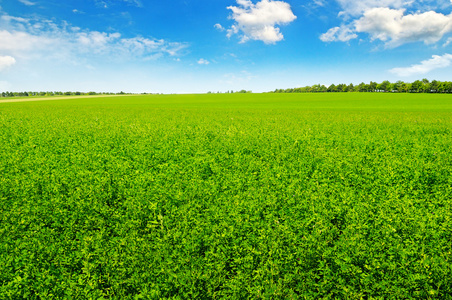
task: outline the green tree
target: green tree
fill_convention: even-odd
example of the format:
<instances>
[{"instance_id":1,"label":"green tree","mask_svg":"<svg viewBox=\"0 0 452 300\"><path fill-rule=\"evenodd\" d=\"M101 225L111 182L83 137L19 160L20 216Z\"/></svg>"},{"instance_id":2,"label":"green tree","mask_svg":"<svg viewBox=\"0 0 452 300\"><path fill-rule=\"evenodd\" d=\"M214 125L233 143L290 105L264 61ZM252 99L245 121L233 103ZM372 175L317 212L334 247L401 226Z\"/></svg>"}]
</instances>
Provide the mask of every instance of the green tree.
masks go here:
<instances>
[{"instance_id":1,"label":"green tree","mask_svg":"<svg viewBox=\"0 0 452 300\"><path fill-rule=\"evenodd\" d=\"M363 82L361 82L358 86L358 91L361 92L367 92L366 84Z\"/></svg>"},{"instance_id":2,"label":"green tree","mask_svg":"<svg viewBox=\"0 0 452 300\"><path fill-rule=\"evenodd\" d=\"M332 84L327 88L327 92L336 92L337 90L335 85L333 84Z\"/></svg>"},{"instance_id":3,"label":"green tree","mask_svg":"<svg viewBox=\"0 0 452 300\"><path fill-rule=\"evenodd\" d=\"M421 80L418 80L414 81L411 85L411 91L417 93L418 93L422 90L423 82L419 81Z\"/></svg>"},{"instance_id":4,"label":"green tree","mask_svg":"<svg viewBox=\"0 0 452 300\"><path fill-rule=\"evenodd\" d=\"M371 92L375 92L377 89L377 85L379 85L375 82L373 82L371 81L369 85L370 91Z\"/></svg>"},{"instance_id":5,"label":"green tree","mask_svg":"<svg viewBox=\"0 0 452 300\"><path fill-rule=\"evenodd\" d=\"M452 82L446 82L445 85L445 91L449 93L452 93Z\"/></svg>"},{"instance_id":6,"label":"green tree","mask_svg":"<svg viewBox=\"0 0 452 300\"><path fill-rule=\"evenodd\" d=\"M383 81L380 85L380 90L385 91L383 92L387 92L391 91L391 83L387 80Z\"/></svg>"},{"instance_id":7,"label":"green tree","mask_svg":"<svg viewBox=\"0 0 452 300\"><path fill-rule=\"evenodd\" d=\"M346 87L346 85L344 84L339 84L338 86L337 84L336 91L339 92L344 92L344 90Z\"/></svg>"},{"instance_id":8,"label":"green tree","mask_svg":"<svg viewBox=\"0 0 452 300\"><path fill-rule=\"evenodd\" d=\"M430 84L430 92L435 93L437 93L439 88L439 82L435 80L433 80Z\"/></svg>"}]
</instances>

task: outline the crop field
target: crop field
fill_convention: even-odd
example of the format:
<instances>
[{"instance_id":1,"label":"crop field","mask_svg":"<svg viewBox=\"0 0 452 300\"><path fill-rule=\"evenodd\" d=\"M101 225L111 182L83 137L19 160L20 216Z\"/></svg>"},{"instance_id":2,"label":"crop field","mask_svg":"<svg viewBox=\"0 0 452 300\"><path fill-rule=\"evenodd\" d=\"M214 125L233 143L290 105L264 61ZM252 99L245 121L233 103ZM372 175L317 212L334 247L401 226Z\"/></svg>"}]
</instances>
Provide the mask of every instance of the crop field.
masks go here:
<instances>
[{"instance_id":1,"label":"crop field","mask_svg":"<svg viewBox=\"0 0 452 300\"><path fill-rule=\"evenodd\" d=\"M452 299L452 96L435 94L350 93L326 94L247 94L147 95L41 101L0 104L0 299L399 299Z\"/></svg>"}]
</instances>

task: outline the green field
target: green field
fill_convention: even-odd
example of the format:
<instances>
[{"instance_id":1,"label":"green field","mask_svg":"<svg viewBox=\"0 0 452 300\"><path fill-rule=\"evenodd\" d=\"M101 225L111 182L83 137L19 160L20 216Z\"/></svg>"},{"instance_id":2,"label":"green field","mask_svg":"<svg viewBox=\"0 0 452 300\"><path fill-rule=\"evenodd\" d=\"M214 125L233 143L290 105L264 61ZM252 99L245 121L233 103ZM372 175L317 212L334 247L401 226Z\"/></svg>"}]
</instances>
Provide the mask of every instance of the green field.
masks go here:
<instances>
[{"instance_id":1,"label":"green field","mask_svg":"<svg viewBox=\"0 0 452 300\"><path fill-rule=\"evenodd\" d=\"M435 94L346 93L342 94L238 94L129 96L12 103L0 103L0 299L224 299L398 299L421 298L452 299L452 96Z\"/></svg>"}]
</instances>

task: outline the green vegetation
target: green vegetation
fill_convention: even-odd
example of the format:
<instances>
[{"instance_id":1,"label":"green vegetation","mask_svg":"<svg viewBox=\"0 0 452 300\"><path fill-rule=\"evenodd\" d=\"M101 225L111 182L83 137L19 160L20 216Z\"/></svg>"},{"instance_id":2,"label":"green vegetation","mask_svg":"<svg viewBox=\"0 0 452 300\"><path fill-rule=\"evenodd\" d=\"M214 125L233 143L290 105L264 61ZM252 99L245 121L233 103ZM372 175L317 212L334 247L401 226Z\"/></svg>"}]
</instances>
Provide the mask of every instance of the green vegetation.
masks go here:
<instances>
[{"instance_id":1,"label":"green vegetation","mask_svg":"<svg viewBox=\"0 0 452 300\"><path fill-rule=\"evenodd\" d=\"M130 299L312 299L317 298L372 299L452 299L452 97L440 94L345 93L323 94L237 94L108 97L0 104L0 299L94 299L107 298Z\"/></svg>"},{"instance_id":2,"label":"green vegetation","mask_svg":"<svg viewBox=\"0 0 452 300\"><path fill-rule=\"evenodd\" d=\"M367 84L363 82L358 85L348 84L337 84L339 85L332 84L328 87L320 84L316 85L297 88L281 89L276 89L273 93L304 93L339 92L382 92L405 93L452 93L452 82L448 81L440 82L442 81L432 80L431 82L427 79L423 79L422 81L418 80L411 83L407 83L402 81L399 81L392 83L386 80L381 83L371 82Z\"/></svg>"},{"instance_id":3,"label":"green vegetation","mask_svg":"<svg viewBox=\"0 0 452 300\"><path fill-rule=\"evenodd\" d=\"M7 91L5 92L1 92L0 95L1 98L14 97L33 97L56 96L69 96L92 95L124 95L129 94L130 96L130 93L118 92L120 93L104 92L92 92L94 91L86 92L73 92L69 91L65 92L58 91L36 92L11 92Z\"/></svg>"}]
</instances>

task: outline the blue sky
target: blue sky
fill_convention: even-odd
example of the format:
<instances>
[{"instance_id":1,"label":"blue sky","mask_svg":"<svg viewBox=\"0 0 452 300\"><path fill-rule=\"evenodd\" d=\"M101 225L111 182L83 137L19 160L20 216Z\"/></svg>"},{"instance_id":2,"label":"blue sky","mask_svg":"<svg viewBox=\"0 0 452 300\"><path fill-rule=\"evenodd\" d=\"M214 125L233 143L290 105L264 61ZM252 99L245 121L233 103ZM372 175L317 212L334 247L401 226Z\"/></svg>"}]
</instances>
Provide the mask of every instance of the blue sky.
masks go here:
<instances>
[{"instance_id":1,"label":"blue sky","mask_svg":"<svg viewBox=\"0 0 452 300\"><path fill-rule=\"evenodd\" d=\"M169 93L198 93L246 89L261 92L282 88L296 87L316 84L349 83L390 80L412 81L423 78L452 81L452 0L422 1L396 0L289 0L283 1L261 0L168 0L164 1L142 0L0 0L0 90L29 91L114 91Z\"/></svg>"}]
</instances>

